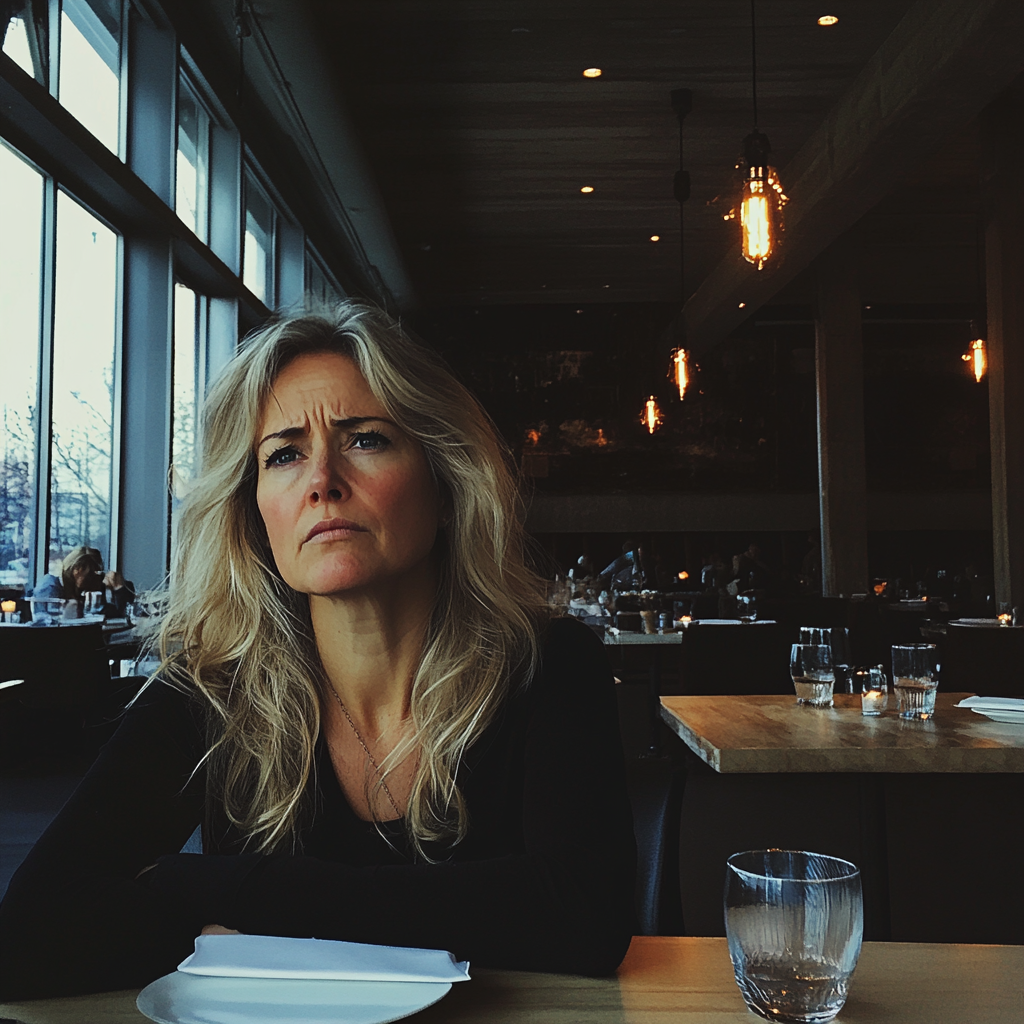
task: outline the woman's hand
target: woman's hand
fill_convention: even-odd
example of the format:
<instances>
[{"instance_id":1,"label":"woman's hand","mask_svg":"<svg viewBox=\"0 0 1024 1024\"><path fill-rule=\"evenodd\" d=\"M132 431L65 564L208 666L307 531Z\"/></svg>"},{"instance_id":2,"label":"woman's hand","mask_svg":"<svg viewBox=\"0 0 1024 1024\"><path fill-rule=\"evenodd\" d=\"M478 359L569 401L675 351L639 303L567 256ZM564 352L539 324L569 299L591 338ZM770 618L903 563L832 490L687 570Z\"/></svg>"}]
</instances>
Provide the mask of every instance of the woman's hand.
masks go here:
<instances>
[{"instance_id":1,"label":"woman's hand","mask_svg":"<svg viewBox=\"0 0 1024 1024\"><path fill-rule=\"evenodd\" d=\"M208 924L202 928L201 935L234 935L241 934L239 931L227 928L218 924Z\"/></svg>"},{"instance_id":2,"label":"woman's hand","mask_svg":"<svg viewBox=\"0 0 1024 1024\"><path fill-rule=\"evenodd\" d=\"M116 570L111 570L105 575L103 580L104 586L116 590L123 588L125 584L124 578L120 572Z\"/></svg>"}]
</instances>

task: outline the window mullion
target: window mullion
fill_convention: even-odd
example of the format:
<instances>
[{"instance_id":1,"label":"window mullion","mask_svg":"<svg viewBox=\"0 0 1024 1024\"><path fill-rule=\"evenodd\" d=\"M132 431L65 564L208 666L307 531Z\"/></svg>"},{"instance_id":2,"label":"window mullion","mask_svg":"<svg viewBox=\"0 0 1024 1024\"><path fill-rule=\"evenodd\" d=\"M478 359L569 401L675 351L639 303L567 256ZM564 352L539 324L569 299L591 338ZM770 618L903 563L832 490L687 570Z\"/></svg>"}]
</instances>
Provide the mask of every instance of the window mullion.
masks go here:
<instances>
[{"instance_id":1,"label":"window mullion","mask_svg":"<svg viewBox=\"0 0 1024 1024\"><path fill-rule=\"evenodd\" d=\"M29 581L32 586L49 568L50 480L52 429L54 302L54 291L56 256L56 210L57 190L54 178L46 176L43 183L40 296L39 341L39 369L37 377L37 398L35 414L35 532Z\"/></svg>"}]
</instances>

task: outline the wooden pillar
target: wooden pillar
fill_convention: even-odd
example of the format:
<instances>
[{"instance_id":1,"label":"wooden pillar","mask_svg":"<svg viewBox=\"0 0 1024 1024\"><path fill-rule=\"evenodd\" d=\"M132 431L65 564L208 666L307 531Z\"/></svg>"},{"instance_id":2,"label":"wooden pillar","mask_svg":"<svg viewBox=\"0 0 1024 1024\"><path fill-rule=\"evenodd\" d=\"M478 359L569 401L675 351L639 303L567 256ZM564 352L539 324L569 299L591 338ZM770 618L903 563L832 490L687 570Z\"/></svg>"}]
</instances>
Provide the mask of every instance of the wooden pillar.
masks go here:
<instances>
[{"instance_id":1,"label":"wooden pillar","mask_svg":"<svg viewBox=\"0 0 1024 1024\"><path fill-rule=\"evenodd\" d=\"M816 370L818 447L823 594L828 597L866 592L868 585L864 440L863 351L860 296L856 265L856 250L847 242L839 242L817 259L818 307L816 322Z\"/></svg>"},{"instance_id":2,"label":"wooden pillar","mask_svg":"<svg viewBox=\"0 0 1024 1024\"><path fill-rule=\"evenodd\" d=\"M1019 125L1024 124L1024 100L1019 89L990 105L983 116L985 144L985 181L984 194L988 370L992 491L995 601L1024 606L1024 245L1024 197L1021 193L1021 169L1024 165L1024 143Z\"/></svg>"}]
</instances>

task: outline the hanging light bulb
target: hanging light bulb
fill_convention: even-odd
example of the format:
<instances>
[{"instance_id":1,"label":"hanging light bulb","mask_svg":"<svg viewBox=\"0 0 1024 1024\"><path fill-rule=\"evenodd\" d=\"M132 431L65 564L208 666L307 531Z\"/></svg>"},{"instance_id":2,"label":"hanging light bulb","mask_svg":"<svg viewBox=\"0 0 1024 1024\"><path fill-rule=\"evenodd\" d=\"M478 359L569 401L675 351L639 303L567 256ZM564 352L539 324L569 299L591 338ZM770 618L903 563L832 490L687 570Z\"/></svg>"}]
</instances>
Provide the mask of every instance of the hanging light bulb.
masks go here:
<instances>
[{"instance_id":1,"label":"hanging light bulb","mask_svg":"<svg viewBox=\"0 0 1024 1024\"><path fill-rule=\"evenodd\" d=\"M987 371L987 358L984 339L978 338L971 342L967 353L962 355L962 360L968 363L976 381L980 383Z\"/></svg>"},{"instance_id":2,"label":"hanging light bulb","mask_svg":"<svg viewBox=\"0 0 1024 1024\"><path fill-rule=\"evenodd\" d=\"M645 402L644 409L640 421L651 435L662 425L663 421L660 409L654 396L652 394Z\"/></svg>"},{"instance_id":3,"label":"hanging light bulb","mask_svg":"<svg viewBox=\"0 0 1024 1024\"><path fill-rule=\"evenodd\" d=\"M782 209L788 200L783 190L777 171L767 162L771 147L767 137L756 129L743 140L743 156L736 166L740 173L740 192L736 206L725 216L725 220L739 220L741 229L741 250L744 258L760 270L776 251L782 227Z\"/></svg>"},{"instance_id":4,"label":"hanging light bulb","mask_svg":"<svg viewBox=\"0 0 1024 1024\"><path fill-rule=\"evenodd\" d=\"M777 171L767 163L771 147L767 136L758 130L757 65L755 2L751 0L751 78L754 126L753 131L744 139L742 156L736 167L740 172L740 193L734 208L723 217L726 221L739 219L741 228L741 250L744 258L760 270L776 250L782 228L782 208L789 199L784 193Z\"/></svg>"},{"instance_id":5,"label":"hanging light bulb","mask_svg":"<svg viewBox=\"0 0 1024 1024\"><path fill-rule=\"evenodd\" d=\"M674 382L678 390L680 400L684 399L690 380L689 354L686 349L680 347L672 350L669 376Z\"/></svg>"}]
</instances>

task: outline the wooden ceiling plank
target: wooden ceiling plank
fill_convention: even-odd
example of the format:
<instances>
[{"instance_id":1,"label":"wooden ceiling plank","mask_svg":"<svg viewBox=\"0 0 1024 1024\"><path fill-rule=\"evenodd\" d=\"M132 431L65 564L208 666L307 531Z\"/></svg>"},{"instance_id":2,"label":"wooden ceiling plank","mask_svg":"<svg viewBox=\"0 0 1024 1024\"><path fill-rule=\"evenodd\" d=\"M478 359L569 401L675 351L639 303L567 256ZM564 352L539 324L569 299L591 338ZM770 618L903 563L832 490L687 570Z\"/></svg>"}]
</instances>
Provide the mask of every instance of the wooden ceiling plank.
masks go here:
<instances>
[{"instance_id":1,"label":"wooden ceiling plank","mask_svg":"<svg viewBox=\"0 0 1024 1024\"><path fill-rule=\"evenodd\" d=\"M757 271L737 255L724 258L686 303L682 315L691 347L699 353L720 341L806 267L833 242L938 150L953 133L961 130L1024 70L1024 5L1017 0L918 0L780 176L790 198L782 258Z\"/></svg>"}]
</instances>

